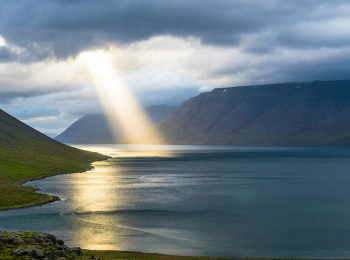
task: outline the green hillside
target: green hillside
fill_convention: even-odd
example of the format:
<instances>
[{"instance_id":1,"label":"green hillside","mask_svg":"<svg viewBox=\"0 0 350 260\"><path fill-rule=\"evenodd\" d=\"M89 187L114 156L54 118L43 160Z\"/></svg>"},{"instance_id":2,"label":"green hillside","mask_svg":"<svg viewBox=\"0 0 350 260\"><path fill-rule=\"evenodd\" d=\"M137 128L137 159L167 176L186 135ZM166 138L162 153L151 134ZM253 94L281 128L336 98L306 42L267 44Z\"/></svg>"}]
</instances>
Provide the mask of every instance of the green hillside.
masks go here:
<instances>
[{"instance_id":1,"label":"green hillside","mask_svg":"<svg viewBox=\"0 0 350 260\"><path fill-rule=\"evenodd\" d=\"M64 145L44 135L1 110L0 111L0 209L5 209L29 206L53 200L52 196L35 193L35 188L19 185L26 181L69 172L78 172L88 169L91 162L108 158L106 156L81 150Z\"/></svg>"}]
</instances>

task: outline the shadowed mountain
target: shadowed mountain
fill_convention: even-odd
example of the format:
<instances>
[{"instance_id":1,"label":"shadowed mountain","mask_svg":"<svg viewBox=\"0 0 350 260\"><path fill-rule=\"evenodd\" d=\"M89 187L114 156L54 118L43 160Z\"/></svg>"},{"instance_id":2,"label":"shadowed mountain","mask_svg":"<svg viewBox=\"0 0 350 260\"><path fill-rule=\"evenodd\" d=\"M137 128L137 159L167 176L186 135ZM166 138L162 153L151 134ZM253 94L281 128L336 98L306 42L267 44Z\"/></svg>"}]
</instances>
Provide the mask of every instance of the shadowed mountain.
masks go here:
<instances>
[{"instance_id":1,"label":"shadowed mountain","mask_svg":"<svg viewBox=\"0 0 350 260\"><path fill-rule=\"evenodd\" d=\"M54 139L63 143L114 143L114 138L112 132L109 126L109 123L106 117L98 114L91 114L93 115L88 115L81 118L75 122L59 135L54 138Z\"/></svg>"},{"instance_id":2,"label":"shadowed mountain","mask_svg":"<svg viewBox=\"0 0 350 260\"><path fill-rule=\"evenodd\" d=\"M349 144L350 136L350 81L316 81L309 83L288 83L215 89L210 92L201 94L186 101L179 107L166 119L154 127L170 144L221 144L244 145L344 145ZM147 131L138 139L138 143L146 143L150 139L150 135Z\"/></svg>"},{"instance_id":3,"label":"shadowed mountain","mask_svg":"<svg viewBox=\"0 0 350 260\"><path fill-rule=\"evenodd\" d=\"M46 202L52 198L51 196L35 193L33 192L34 188L14 184L25 180L38 179L48 176L70 172L77 172L88 169L90 162L105 159L109 157L98 154L81 150L67 146L48 137L25 124L1 110L0 111L0 209L9 208L16 206L26 206L38 203Z\"/></svg>"},{"instance_id":4,"label":"shadowed mountain","mask_svg":"<svg viewBox=\"0 0 350 260\"><path fill-rule=\"evenodd\" d=\"M121 136L121 133L113 133L111 129L110 125L106 117L102 115L94 114L85 116L75 122L70 126L66 130L56 137L54 139L63 143L113 143L118 142L118 137ZM158 105L153 105L145 108L143 112L147 114L152 124L156 124L163 120L171 114L178 106ZM140 133L147 129L139 129Z\"/></svg>"}]
</instances>

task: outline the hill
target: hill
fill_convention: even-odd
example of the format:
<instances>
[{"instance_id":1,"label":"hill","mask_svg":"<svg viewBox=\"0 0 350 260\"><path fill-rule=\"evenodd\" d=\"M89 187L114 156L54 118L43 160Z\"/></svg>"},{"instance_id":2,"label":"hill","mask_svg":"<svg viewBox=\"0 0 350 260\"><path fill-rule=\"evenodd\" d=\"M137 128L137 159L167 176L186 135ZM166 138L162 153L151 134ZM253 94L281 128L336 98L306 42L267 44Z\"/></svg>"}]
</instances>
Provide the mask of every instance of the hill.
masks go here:
<instances>
[{"instance_id":1,"label":"hill","mask_svg":"<svg viewBox=\"0 0 350 260\"><path fill-rule=\"evenodd\" d=\"M201 94L186 101L179 107L166 119L154 127L160 132L169 144L207 144L230 145L350 145L350 80L343 81L316 81L309 83L287 83L252 86L248 86L225 88L217 88L210 92ZM146 143L150 135L147 131L137 140L141 143Z\"/></svg>"},{"instance_id":2,"label":"hill","mask_svg":"<svg viewBox=\"0 0 350 260\"><path fill-rule=\"evenodd\" d=\"M48 137L25 124L1 110L0 111L0 209L20 207L42 203L52 200L52 196L35 193L34 187L29 187L18 185L27 180L38 179L52 175L70 172L77 172L88 169L91 162L98 160L108 159L108 157L95 153L84 151L64 145Z\"/></svg>"},{"instance_id":3,"label":"hill","mask_svg":"<svg viewBox=\"0 0 350 260\"><path fill-rule=\"evenodd\" d=\"M122 140L117 138L120 137L120 133L112 133L111 128L107 119L104 115L92 114L93 115L88 115L81 118L75 122L59 135L53 139L63 143L114 143ZM163 120L171 114L178 106L158 105L153 105L147 107L143 110L148 116L152 124L156 124ZM147 129L139 129L140 133Z\"/></svg>"},{"instance_id":4,"label":"hill","mask_svg":"<svg viewBox=\"0 0 350 260\"><path fill-rule=\"evenodd\" d=\"M111 130L109 126L109 122L105 116L97 114L92 114L83 117L76 121L63 132L54 138L56 140L63 143L113 143L114 141L113 135Z\"/></svg>"}]
</instances>

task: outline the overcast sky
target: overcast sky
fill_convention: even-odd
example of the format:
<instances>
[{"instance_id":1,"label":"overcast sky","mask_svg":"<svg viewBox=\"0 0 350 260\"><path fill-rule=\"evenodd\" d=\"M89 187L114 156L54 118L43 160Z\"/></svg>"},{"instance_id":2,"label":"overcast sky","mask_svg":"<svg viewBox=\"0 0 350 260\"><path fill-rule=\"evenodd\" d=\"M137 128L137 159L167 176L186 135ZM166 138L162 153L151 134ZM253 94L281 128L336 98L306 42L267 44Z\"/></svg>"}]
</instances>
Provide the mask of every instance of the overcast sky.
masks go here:
<instances>
[{"instance_id":1,"label":"overcast sky","mask_svg":"<svg viewBox=\"0 0 350 260\"><path fill-rule=\"evenodd\" d=\"M227 87L254 84L303 81L349 79L350 59L350 1L298 0L229 0L225 1L189 0L116 0L112 1L80 0L29 0L0 0L0 108L44 133L59 133L80 117L88 114L101 112L101 108L91 76L79 54L87 51L104 50L111 58L114 67L127 85L132 89L143 105L162 104L176 105L193 96L216 87Z\"/></svg>"}]
</instances>

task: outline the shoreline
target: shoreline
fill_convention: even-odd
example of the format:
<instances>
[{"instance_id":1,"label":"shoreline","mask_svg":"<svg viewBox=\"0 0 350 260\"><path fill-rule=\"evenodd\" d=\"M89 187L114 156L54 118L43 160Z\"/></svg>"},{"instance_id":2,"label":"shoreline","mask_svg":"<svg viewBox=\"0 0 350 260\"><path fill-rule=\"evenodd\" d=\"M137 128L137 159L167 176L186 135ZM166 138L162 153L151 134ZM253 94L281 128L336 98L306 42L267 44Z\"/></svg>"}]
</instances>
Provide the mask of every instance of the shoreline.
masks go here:
<instances>
[{"instance_id":1,"label":"shoreline","mask_svg":"<svg viewBox=\"0 0 350 260\"><path fill-rule=\"evenodd\" d=\"M100 260L174 260L317 260L321 258L285 258L273 257L269 258L249 257L235 257L213 256L175 255L160 253L146 253L135 251L109 250L89 250L76 247L67 246L64 241L52 234L41 232L19 231L0 231L0 259L39 259L68 259L85 260L89 259ZM323 260L334 260L337 258L325 258ZM340 258L337 260L345 260L345 258Z\"/></svg>"},{"instance_id":2,"label":"shoreline","mask_svg":"<svg viewBox=\"0 0 350 260\"><path fill-rule=\"evenodd\" d=\"M32 205L21 206L7 209L0 209L0 213L2 211L13 210L17 210L29 208L33 207L47 205L61 200L58 196L46 194L43 193L41 198L38 200L40 201L42 197L50 196L53 198L47 201L40 202Z\"/></svg>"},{"instance_id":3,"label":"shoreline","mask_svg":"<svg viewBox=\"0 0 350 260\"><path fill-rule=\"evenodd\" d=\"M0 209L0 211L15 210L23 209L40 206L47 205L61 200L59 196L42 193L41 194L40 192L41 196L38 201L33 201L34 204L24 205L17 205L19 206L14 205L13 207L9 208ZM88 171L94 169L93 162L91 162L85 170L74 172L68 172L51 175L36 179L26 179L15 182L13 183L16 185L23 185L31 181L42 180L51 177L68 174L83 173ZM31 187L33 189L32 191L36 193L42 189L31 186L27 186L27 187ZM44 201L48 198L51 197L51 199ZM110 159L111 158L107 158L106 160Z\"/></svg>"},{"instance_id":4,"label":"shoreline","mask_svg":"<svg viewBox=\"0 0 350 260\"><path fill-rule=\"evenodd\" d=\"M288 258L279 258L249 257L245 258L235 257L213 256L197 256L175 255L170 255L158 253L147 253L135 251L109 250L94 250L82 249L83 255L91 256L93 255L98 257L102 260L112 260L116 259L123 260L234 260L294 260L346 260L349 258Z\"/></svg>"}]
</instances>

